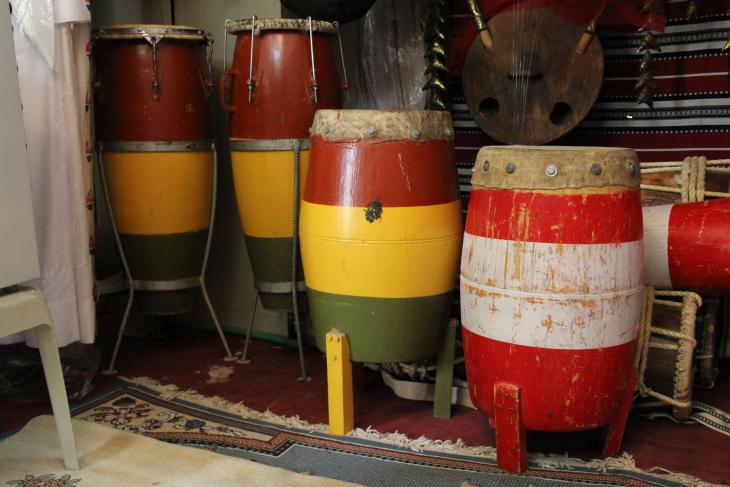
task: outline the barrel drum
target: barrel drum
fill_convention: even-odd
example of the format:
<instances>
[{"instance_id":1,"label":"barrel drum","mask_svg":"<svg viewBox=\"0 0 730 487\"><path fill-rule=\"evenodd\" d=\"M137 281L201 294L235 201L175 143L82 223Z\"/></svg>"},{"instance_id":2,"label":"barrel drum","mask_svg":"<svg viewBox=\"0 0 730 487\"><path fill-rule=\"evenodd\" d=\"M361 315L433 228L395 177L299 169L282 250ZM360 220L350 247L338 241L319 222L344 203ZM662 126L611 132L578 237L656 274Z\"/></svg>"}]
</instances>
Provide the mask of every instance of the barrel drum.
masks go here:
<instances>
[{"instance_id":1,"label":"barrel drum","mask_svg":"<svg viewBox=\"0 0 730 487\"><path fill-rule=\"evenodd\" d=\"M300 19L244 19L227 23L227 33L237 36L232 67L225 70L221 82L221 104L229 113L229 128L232 166L239 213L255 280L254 284L265 308L281 311L292 311L292 257L294 241L294 194L304 187L309 161L309 131L316 110L340 107L340 91L337 70L330 40L337 31L336 24ZM300 307L306 304L304 280L298 280L296 286L302 293L298 301ZM297 275L302 276L300 261Z\"/></svg>"},{"instance_id":2,"label":"barrel drum","mask_svg":"<svg viewBox=\"0 0 730 487\"><path fill-rule=\"evenodd\" d=\"M193 27L153 25L120 25L99 29L94 34L95 123L109 200L123 251L134 285L137 305L143 312L162 315L175 314L189 310L197 303L197 296L210 226L214 179L214 160L210 97L212 85L208 55L211 41L209 34Z\"/></svg>"},{"instance_id":3,"label":"barrel drum","mask_svg":"<svg viewBox=\"0 0 730 487\"><path fill-rule=\"evenodd\" d=\"M645 230L646 280L648 285L662 289L690 290L708 296L727 296L730 292L730 248L727 244L730 240L730 199L719 199L699 202L644 207Z\"/></svg>"},{"instance_id":4,"label":"barrel drum","mask_svg":"<svg viewBox=\"0 0 730 487\"><path fill-rule=\"evenodd\" d=\"M319 110L315 116L312 132L311 160L301 213L300 238L308 298L317 346L325 351L325 334L333 328L347 334L352 361L378 363L416 360L434 356L439 350L447 324L452 293L455 286L462 226L450 117L446 112L422 111Z\"/></svg>"},{"instance_id":5,"label":"barrel drum","mask_svg":"<svg viewBox=\"0 0 730 487\"><path fill-rule=\"evenodd\" d=\"M524 430L571 431L610 426L604 452L611 455L618 451L636 380L633 359L642 303L643 276L642 221L639 188L639 164L633 150L612 148L504 146L483 148L477 156L461 260L461 301L466 369L472 400L496 428L498 460L501 467L518 472L526 468Z\"/></svg>"}]
</instances>

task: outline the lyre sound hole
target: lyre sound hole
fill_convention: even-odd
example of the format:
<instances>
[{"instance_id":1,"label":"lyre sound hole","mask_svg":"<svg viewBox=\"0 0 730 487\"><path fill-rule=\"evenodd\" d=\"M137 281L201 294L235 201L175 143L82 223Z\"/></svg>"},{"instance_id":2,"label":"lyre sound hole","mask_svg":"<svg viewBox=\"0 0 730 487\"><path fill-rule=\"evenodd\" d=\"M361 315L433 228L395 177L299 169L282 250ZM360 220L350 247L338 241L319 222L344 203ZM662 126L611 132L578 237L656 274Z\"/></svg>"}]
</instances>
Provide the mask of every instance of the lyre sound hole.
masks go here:
<instances>
[{"instance_id":1,"label":"lyre sound hole","mask_svg":"<svg viewBox=\"0 0 730 487\"><path fill-rule=\"evenodd\" d=\"M564 102L559 102L554 105L549 117L552 123L556 125L562 125L567 122L572 110L571 106Z\"/></svg>"},{"instance_id":2,"label":"lyre sound hole","mask_svg":"<svg viewBox=\"0 0 730 487\"><path fill-rule=\"evenodd\" d=\"M479 105L479 111L486 120L488 120L499 112L500 105L497 99L492 97L484 98Z\"/></svg>"}]
</instances>

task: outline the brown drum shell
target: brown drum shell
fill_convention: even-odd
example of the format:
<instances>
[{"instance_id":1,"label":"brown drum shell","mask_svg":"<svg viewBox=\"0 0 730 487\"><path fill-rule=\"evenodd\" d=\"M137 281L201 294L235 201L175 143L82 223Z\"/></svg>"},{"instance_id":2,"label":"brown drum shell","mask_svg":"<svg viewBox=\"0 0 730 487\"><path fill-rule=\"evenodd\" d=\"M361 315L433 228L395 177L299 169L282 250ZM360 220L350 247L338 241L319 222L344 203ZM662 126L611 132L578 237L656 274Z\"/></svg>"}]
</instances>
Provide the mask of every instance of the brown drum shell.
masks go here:
<instances>
[{"instance_id":1,"label":"brown drum shell","mask_svg":"<svg viewBox=\"0 0 730 487\"><path fill-rule=\"evenodd\" d=\"M97 39L94 48L95 78L95 114L97 139L105 141L163 141L206 140L213 137L210 97L208 93L212 86L206 55L206 44L202 41L163 39L157 46L159 97L153 89L153 50L149 43L141 39Z\"/></svg>"},{"instance_id":2,"label":"brown drum shell","mask_svg":"<svg viewBox=\"0 0 730 487\"><path fill-rule=\"evenodd\" d=\"M231 111L229 129L232 138L260 139L307 138L316 110L338 108L340 104L340 93L339 78L331 43L332 34L313 32L314 55L318 88L318 104L313 100L312 71L308 30L268 30L254 36L254 57L253 70L255 85L252 102L248 100L249 65L251 45L251 33L241 32L237 37L232 68L226 73L230 80L230 94L222 93L224 108Z\"/></svg>"}]
</instances>

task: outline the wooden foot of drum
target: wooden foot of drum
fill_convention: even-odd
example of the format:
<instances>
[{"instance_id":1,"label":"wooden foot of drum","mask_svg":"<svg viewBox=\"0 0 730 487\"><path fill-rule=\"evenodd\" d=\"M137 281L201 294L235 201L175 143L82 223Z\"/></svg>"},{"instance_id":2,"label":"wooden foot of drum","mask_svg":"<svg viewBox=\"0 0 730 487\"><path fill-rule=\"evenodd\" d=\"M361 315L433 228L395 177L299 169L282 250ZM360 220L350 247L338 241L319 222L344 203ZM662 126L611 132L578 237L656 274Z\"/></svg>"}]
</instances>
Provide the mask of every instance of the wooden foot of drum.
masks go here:
<instances>
[{"instance_id":1,"label":"wooden foot of drum","mask_svg":"<svg viewBox=\"0 0 730 487\"><path fill-rule=\"evenodd\" d=\"M604 456L613 456L619 453L620 448L628 416L633 400L633 395L636 388L638 378L637 371L632 369L628 378L628 382L620 408L616 417L609 425L603 452Z\"/></svg>"},{"instance_id":2,"label":"wooden foot of drum","mask_svg":"<svg viewBox=\"0 0 730 487\"><path fill-rule=\"evenodd\" d=\"M352 369L350 359L348 336L333 328L326 336L327 377L328 385L328 406L330 433L343 436L354 428L354 407L353 392Z\"/></svg>"},{"instance_id":3,"label":"wooden foot of drum","mask_svg":"<svg viewBox=\"0 0 730 487\"><path fill-rule=\"evenodd\" d=\"M495 407L495 420L497 456L497 462L499 467L507 471L519 473L524 472L527 468L526 432L523 422L520 403L521 391L519 387L508 383L499 382L494 385Z\"/></svg>"},{"instance_id":4,"label":"wooden foot of drum","mask_svg":"<svg viewBox=\"0 0 730 487\"><path fill-rule=\"evenodd\" d=\"M442 348L438 355L437 360L436 379L434 391L434 417L443 418L451 418L451 412L455 351L456 337L459 324L457 319L452 319L449 323L444 339Z\"/></svg>"}]
</instances>

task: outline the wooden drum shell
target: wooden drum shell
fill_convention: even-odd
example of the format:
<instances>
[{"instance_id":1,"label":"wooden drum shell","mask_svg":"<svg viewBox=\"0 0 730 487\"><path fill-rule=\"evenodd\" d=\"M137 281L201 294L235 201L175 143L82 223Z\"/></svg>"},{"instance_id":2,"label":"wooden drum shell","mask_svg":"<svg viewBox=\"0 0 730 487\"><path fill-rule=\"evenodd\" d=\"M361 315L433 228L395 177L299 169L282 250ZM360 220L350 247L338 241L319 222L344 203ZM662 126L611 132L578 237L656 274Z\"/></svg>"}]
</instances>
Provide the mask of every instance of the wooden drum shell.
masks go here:
<instances>
[{"instance_id":1,"label":"wooden drum shell","mask_svg":"<svg viewBox=\"0 0 730 487\"><path fill-rule=\"evenodd\" d=\"M317 346L325 350L325 335L333 326L348 336L352 361L378 363L416 360L434 356L440 348L448 318L457 269L461 235L461 209L457 185L450 118L446 112L391 112L358 110L318 111L315 117L309 175L302 206L300 233L302 253L309 302Z\"/></svg>"},{"instance_id":2,"label":"wooden drum shell","mask_svg":"<svg viewBox=\"0 0 730 487\"><path fill-rule=\"evenodd\" d=\"M120 25L102 28L94 32L95 118L96 132L109 198L121 244L135 288L135 301L142 312L164 315L180 313L195 308L210 226L215 166L210 92L212 84L208 61L209 34L192 27L166 25Z\"/></svg>"},{"instance_id":3,"label":"wooden drum shell","mask_svg":"<svg viewBox=\"0 0 730 487\"><path fill-rule=\"evenodd\" d=\"M250 102L248 85L250 73L251 51L251 20L236 21L227 31L237 35L232 66L223 76L221 93L224 108L230 112L229 133L231 137L245 139L271 139L308 138L311 125L316 110L338 108L340 104L340 90L339 77L331 44L332 35L336 32L334 24L315 20L312 36L317 82L317 103L314 98L310 44L308 22L301 19L261 19L256 22L257 29L253 39L253 79L254 87Z\"/></svg>"},{"instance_id":4,"label":"wooden drum shell","mask_svg":"<svg viewBox=\"0 0 730 487\"><path fill-rule=\"evenodd\" d=\"M550 431L570 431L601 427L616 419L631 374L641 309L643 280L642 225L638 175L639 165L633 151L618 148L484 147L477 157L461 262L461 300L466 368L472 402L494 422L495 415L495 383L507 383L521 388L521 411L525 429Z\"/></svg>"},{"instance_id":5,"label":"wooden drum shell","mask_svg":"<svg viewBox=\"0 0 730 487\"><path fill-rule=\"evenodd\" d=\"M187 38L163 37L156 48L157 74L159 85L158 94L153 88L154 67L152 46L141 35L121 37L113 33L132 26L119 26L96 32L94 40L95 112L96 139L106 141L187 141L208 140L213 138L211 103L212 80L207 58L208 35L196 29L186 28L202 34ZM153 30L146 26L138 26L138 30ZM158 29L165 26L150 26Z\"/></svg>"}]
</instances>

